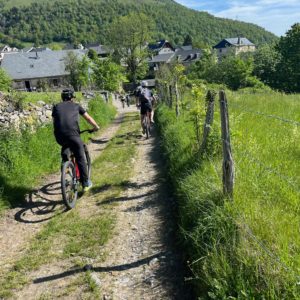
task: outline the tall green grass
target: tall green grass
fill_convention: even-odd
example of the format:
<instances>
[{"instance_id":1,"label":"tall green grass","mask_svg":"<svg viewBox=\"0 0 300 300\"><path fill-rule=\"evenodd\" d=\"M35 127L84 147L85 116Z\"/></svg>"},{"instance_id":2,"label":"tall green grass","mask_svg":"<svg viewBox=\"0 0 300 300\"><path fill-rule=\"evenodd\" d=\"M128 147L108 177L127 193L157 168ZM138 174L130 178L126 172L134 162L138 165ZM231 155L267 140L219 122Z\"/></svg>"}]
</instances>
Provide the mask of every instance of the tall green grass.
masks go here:
<instances>
[{"instance_id":1,"label":"tall green grass","mask_svg":"<svg viewBox=\"0 0 300 300\"><path fill-rule=\"evenodd\" d=\"M175 112L162 105L156 113L171 179L178 198L178 220L181 230L181 236L193 275L192 281L200 299L300 299L299 280L300 267L299 262L300 245L299 232L299 188L300 184L299 141L300 127L269 116L272 115L298 122L300 121L300 95L283 95L278 93L262 94L232 93L228 92L232 145L236 171L236 179L234 193L234 201L230 201L222 195L222 159L220 146L221 141L218 124L214 125L213 137L214 143L218 142L213 151L199 157L193 125L188 111L184 111L179 119L175 119ZM219 123L218 108L215 123Z\"/></svg>"},{"instance_id":2,"label":"tall green grass","mask_svg":"<svg viewBox=\"0 0 300 300\"><path fill-rule=\"evenodd\" d=\"M42 175L58 171L60 163L60 148L57 144L54 138L52 124L46 126L37 128L36 132L32 133L28 131L24 131L20 133L12 131L4 131L0 132L0 211L8 207L12 207L16 205L20 205L24 199L24 195L34 187L38 182ZM89 102L89 112L102 127L106 126L113 118L115 114L115 110L111 105L107 105L100 99L97 98ZM82 122L83 127L89 127Z\"/></svg>"}]
</instances>

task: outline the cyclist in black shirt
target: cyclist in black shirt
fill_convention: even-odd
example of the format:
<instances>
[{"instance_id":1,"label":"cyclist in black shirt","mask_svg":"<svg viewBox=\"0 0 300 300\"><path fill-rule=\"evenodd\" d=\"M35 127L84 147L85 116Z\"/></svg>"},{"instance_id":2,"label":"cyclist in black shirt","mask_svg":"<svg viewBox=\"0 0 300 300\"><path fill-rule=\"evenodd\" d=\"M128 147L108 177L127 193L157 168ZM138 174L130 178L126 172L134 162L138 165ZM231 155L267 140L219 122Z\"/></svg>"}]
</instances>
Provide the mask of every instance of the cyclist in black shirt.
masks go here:
<instances>
[{"instance_id":1,"label":"cyclist in black shirt","mask_svg":"<svg viewBox=\"0 0 300 300\"><path fill-rule=\"evenodd\" d=\"M54 106L52 113L54 128L54 133L56 140L62 147L62 155L66 148L70 148L72 152L73 152L77 162L80 174L80 178L84 191L88 190L92 187L92 183L88 180L88 176L83 143L80 137L79 120L79 115L81 115L86 121L92 125L96 132L100 128L92 117L78 104L73 102L75 95L72 90L67 89L62 91L61 96L63 102L60 103Z\"/></svg>"}]
</instances>

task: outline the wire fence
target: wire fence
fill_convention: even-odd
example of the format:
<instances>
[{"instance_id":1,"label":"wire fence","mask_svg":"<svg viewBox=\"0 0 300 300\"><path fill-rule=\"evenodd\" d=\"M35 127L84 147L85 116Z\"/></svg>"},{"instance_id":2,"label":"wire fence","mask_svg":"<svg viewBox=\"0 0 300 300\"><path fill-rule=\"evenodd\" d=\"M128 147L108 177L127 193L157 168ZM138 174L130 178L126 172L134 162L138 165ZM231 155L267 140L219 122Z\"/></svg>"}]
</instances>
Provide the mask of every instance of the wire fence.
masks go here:
<instances>
[{"instance_id":1,"label":"wire fence","mask_svg":"<svg viewBox=\"0 0 300 300\"><path fill-rule=\"evenodd\" d=\"M278 265L287 272L294 277L297 284L300 284L300 277L298 273L283 262L281 258L272 250L258 237L254 234L251 228L247 223L245 216L237 213L236 218L231 216L224 211L225 217L233 221L235 225L243 231L249 239L251 239L257 246L261 254L267 255L272 263ZM244 149L242 153L240 151L239 156L242 160L246 159L260 167L264 172L271 174L290 186L296 194L300 192L299 184L296 182L295 177L290 177L284 174L279 170L273 167L268 165L256 157L248 150ZM277 121L299 126L300 122L270 114L268 114L257 111L247 109L246 106L241 108L240 106L230 104L227 108L232 107L242 112L254 114L263 117L270 118ZM211 158L207 153L205 158L208 159L210 163L213 167L215 173L218 177L220 174L219 167ZM223 145L227 145L231 149L230 139L225 139L221 136L220 141ZM223 171L223 177L227 175ZM240 221L236 221L237 217ZM222 99L219 100L223 101Z\"/></svg>"},{"instance_id":2,"label":"wire fence","mask_svg":"<svg viewBox=\"0 0 300 300\"><path fill-rule=\"evenodd\" d=\"M230 103L229 106L234 108L242 112L249 113L259 116L268 118L280 121L282 122L291 124L296 126L300 126L300 122L293 120L281 117L276 115L268 114L262 112L246 109L245 110L246 105L242 107L239 106L232 103Z\"/></svg>"}]
</instances>

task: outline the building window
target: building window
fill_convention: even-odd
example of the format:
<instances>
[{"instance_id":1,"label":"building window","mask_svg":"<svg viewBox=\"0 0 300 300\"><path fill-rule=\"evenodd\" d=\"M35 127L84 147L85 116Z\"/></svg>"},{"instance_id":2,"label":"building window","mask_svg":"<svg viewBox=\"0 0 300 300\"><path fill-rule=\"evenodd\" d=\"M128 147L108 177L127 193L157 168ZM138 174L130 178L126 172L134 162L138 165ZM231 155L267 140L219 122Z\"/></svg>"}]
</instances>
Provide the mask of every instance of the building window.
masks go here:
<instances>
[{"instance_id":1,"label":"building window","mask_svg":"<svg viewBox=\"0 0 300 300\"><path fill-rule=\"evenodd\" d=\"M58 85L58 79L53 79L53 86L57 87Z\"/></svg>"}]
</instances>

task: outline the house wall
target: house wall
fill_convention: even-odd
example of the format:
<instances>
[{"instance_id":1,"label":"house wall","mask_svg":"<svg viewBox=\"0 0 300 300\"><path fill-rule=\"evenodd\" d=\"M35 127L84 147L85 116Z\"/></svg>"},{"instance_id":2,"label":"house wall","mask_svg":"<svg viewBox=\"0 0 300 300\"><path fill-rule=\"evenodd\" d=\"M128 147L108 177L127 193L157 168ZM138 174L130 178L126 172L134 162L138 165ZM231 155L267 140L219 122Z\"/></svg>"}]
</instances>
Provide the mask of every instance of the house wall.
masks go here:
<instances>
[{"instance_id":1,"label":"house wall","mask_svg":"<svg viewBox=\"0 0 300 300\"><path fill-rule=\"evenodd\" d=\"M67 86L67 82L66 77L54 77L52 78L47 78L31 79L25 80L27 79L18 80L14 80L13 83L13 89L20 90L26 90L26 83L24 82L28 81L32 90L36 90L39 89L42 83L46 83L47 86L52 89L61 88Z\"/></svg>"},{"instance_id":2,"label":"house wall","mask_svg":"<svg viewBox=\"0 0 300 300\"><path fill-rule=\"evenodd\" d=\"M217 55L220 57L225 55L229 53L230 52L234 51L234 52L236 55L240 53L247 52L252 52L256 50L256 47L253 45L244 45L246 46L232 47L228 47L217 49Z\"/></svg>"},{"instance_id":3,"label":"house wall","mask_svg":"<svg viewBox=\"0 0 300 300\"><path fill-rule=\"evenodd\" d=\"M160 54L174 53L174 52L171 48L164 48L162 49L157 53Z\"/></svg>"},{"instance_id":4,"label":"house wall","mask_svg":"<svg viewBox=\"0 0 300 300\"><path fill-rule=\"evenodd\" d=\"M255 51L256 47L255 49L255 46L238 46L240 47L236 47L235 53L238 54L244 52L251 52Z\"/></svg>"}]
</instances>

